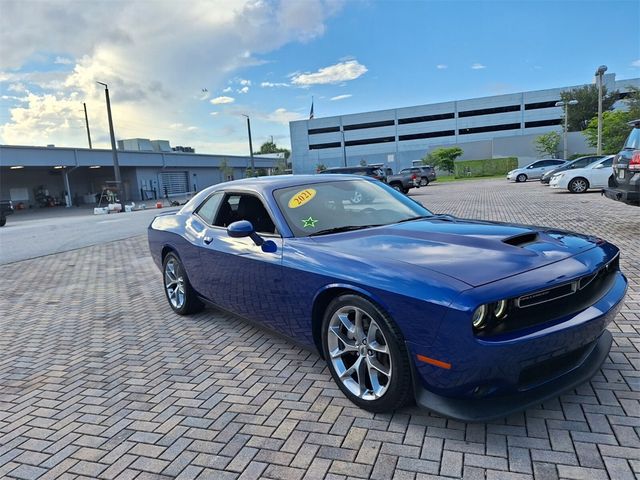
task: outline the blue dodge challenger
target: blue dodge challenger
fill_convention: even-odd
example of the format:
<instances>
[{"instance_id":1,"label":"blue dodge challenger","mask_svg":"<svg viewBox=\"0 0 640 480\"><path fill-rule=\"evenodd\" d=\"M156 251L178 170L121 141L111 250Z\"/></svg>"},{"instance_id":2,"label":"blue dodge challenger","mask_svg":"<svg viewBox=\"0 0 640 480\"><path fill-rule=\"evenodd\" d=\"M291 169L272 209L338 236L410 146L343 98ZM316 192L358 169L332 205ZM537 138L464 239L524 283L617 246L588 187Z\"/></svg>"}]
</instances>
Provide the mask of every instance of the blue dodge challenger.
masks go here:
<instances>
[{"instance_id":1,"label":"blue dodge challenger","mask_svg":"<svg viewBox=\"0 0 640 480\"><path fill-rule=\"evenodd\" d=\"M618 312L628 285L619 268L619 248L599 238L554 229L464 219L436 214L379 181L348 175L298 175L244 179L216 185L200 192L178 212L155 217L147 232L151 254L163 275L165 293L171 308L179 315L194 313L209 303L269 327L319 351L339 388L354 404L373 412L392 411L414 400L421 406L464 421L484 421L532 406L591 379L608 355L613 338L606 328Z\"/></svg>"}]
</instances>

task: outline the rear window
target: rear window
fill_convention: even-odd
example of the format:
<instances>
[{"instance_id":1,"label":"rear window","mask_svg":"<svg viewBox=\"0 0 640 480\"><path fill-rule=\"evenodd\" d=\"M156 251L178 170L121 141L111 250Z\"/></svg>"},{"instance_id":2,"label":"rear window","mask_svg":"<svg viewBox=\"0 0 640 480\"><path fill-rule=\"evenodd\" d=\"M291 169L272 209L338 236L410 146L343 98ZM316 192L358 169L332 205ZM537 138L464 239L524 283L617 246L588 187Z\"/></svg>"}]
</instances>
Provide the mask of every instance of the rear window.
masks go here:
<instances>
[{"instance_id":1,"label":"rear window","mask_svg":"<svg viewBox=\"0 0 640 480\"><path fill-rule=\"evenodd\" d=\"M635 149L640 149L640 128L634 128L630 133L624 146L624 148Z\"/></svg>"}]
</instances>

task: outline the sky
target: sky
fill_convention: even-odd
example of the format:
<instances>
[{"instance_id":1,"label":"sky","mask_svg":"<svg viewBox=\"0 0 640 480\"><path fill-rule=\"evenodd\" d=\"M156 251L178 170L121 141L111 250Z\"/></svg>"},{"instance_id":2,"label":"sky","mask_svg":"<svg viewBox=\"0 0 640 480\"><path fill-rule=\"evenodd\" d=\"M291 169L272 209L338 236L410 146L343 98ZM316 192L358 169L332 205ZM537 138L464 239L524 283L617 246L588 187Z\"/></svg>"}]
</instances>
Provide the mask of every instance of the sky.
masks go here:
<instances>
[{"instance_id":1,"label":"sky","mask_svg":"<svg viewBox=\"0 0 640 480\"><path fill-rule=\"evenodd\" d=\"M278 146L289 147L289 121L308 118L313 97L315 118L327 116L590 83L596 68L603 63L620 79L640 77L640 2L636 0L440 1L314 0L135 0L125 1L75 0L0 0L0 144L88 147L83 108L86 103L94 148L110 148L104 89L97 80L109 85L116 138L166 139L175 145L192 146L200 153L249 154L245 114L251 119L254 150L272 138Z\"/></svg>"}]
</instances>

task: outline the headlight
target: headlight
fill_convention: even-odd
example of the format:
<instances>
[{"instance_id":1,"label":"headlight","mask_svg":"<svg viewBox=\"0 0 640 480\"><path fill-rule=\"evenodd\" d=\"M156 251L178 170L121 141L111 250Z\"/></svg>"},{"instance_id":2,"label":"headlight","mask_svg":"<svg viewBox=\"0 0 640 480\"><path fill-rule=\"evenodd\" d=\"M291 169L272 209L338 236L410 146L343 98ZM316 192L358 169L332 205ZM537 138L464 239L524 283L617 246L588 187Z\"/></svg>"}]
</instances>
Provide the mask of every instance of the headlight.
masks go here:
<instances>
[{"instance_id":1,"label":"headlight","mask_svg":"<svg viewBox=\"0 0 640 480\"><path fill-rule=\"evenodd\" d=\"M495 318L499 320L503 318L506 314L507 310L507 301L505 300L501 300L494 305L494 309L493 314Z\"/></svg>"},{"instance_id":2,"label":"headlight","mask_svg":"<svg viewBox=\"0 0 640 480\"><path fill-rule=\"evenodd\" d=\"M486 325L485 321L486 319L487 308L486 305L480 305L476 310L473 315L472 320L472 326L477 329L483 329Z\"/></svg>"}]
</instances>

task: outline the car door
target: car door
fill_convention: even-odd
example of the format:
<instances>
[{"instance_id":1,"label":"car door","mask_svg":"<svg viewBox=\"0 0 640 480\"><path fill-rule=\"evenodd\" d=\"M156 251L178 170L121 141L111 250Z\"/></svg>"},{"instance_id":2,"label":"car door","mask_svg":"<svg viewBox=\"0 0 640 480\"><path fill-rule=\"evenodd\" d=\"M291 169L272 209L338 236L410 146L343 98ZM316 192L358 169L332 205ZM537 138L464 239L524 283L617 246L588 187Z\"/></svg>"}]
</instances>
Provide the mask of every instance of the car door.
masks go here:
<instances>
[{"instance_id":1,"label":"car door","mask_svg":"<svg viewBox=\"0 0 640 480\"><path fill-rule=\"evenodd\" d=\"M613 157L609 157L601 161L590 169L590 188L603 188L607 186L609 177L612 175L613 171L612 164L613 166Z\"/></svg>"},{"instance_id":2,"label":"car door","mask_svg":"<svg viewBox=\"0 0 640 480\"><path fill-rule=\"evenodd\" d=\"M536 179L541 177L544 171L543 168L546 162L542 161L538 161L526 167L526 174L529 179Z\"/></svg>"},{"instance_id":3,"label":"car door","mask_svg":"<svg viewBox=\"0 0 640 480\"><path fill-rule=\"evenodd\" d=\"M202 277L205 284L206 296L215 304L234 313L265 324L286 334L290 334L287 318L281 307L285 294L282 289L282 238L276 231L271 215L260 198L252 193L244 193L226 192L213 221L207 225L200 252ZM269 240L275 243L276 251L272 253L266 252L249 237L233 238L228 235L226 228L229 224L241 220L248 220L253 224L256 231L264 240Z\"/></svg>"}]
</instances>

